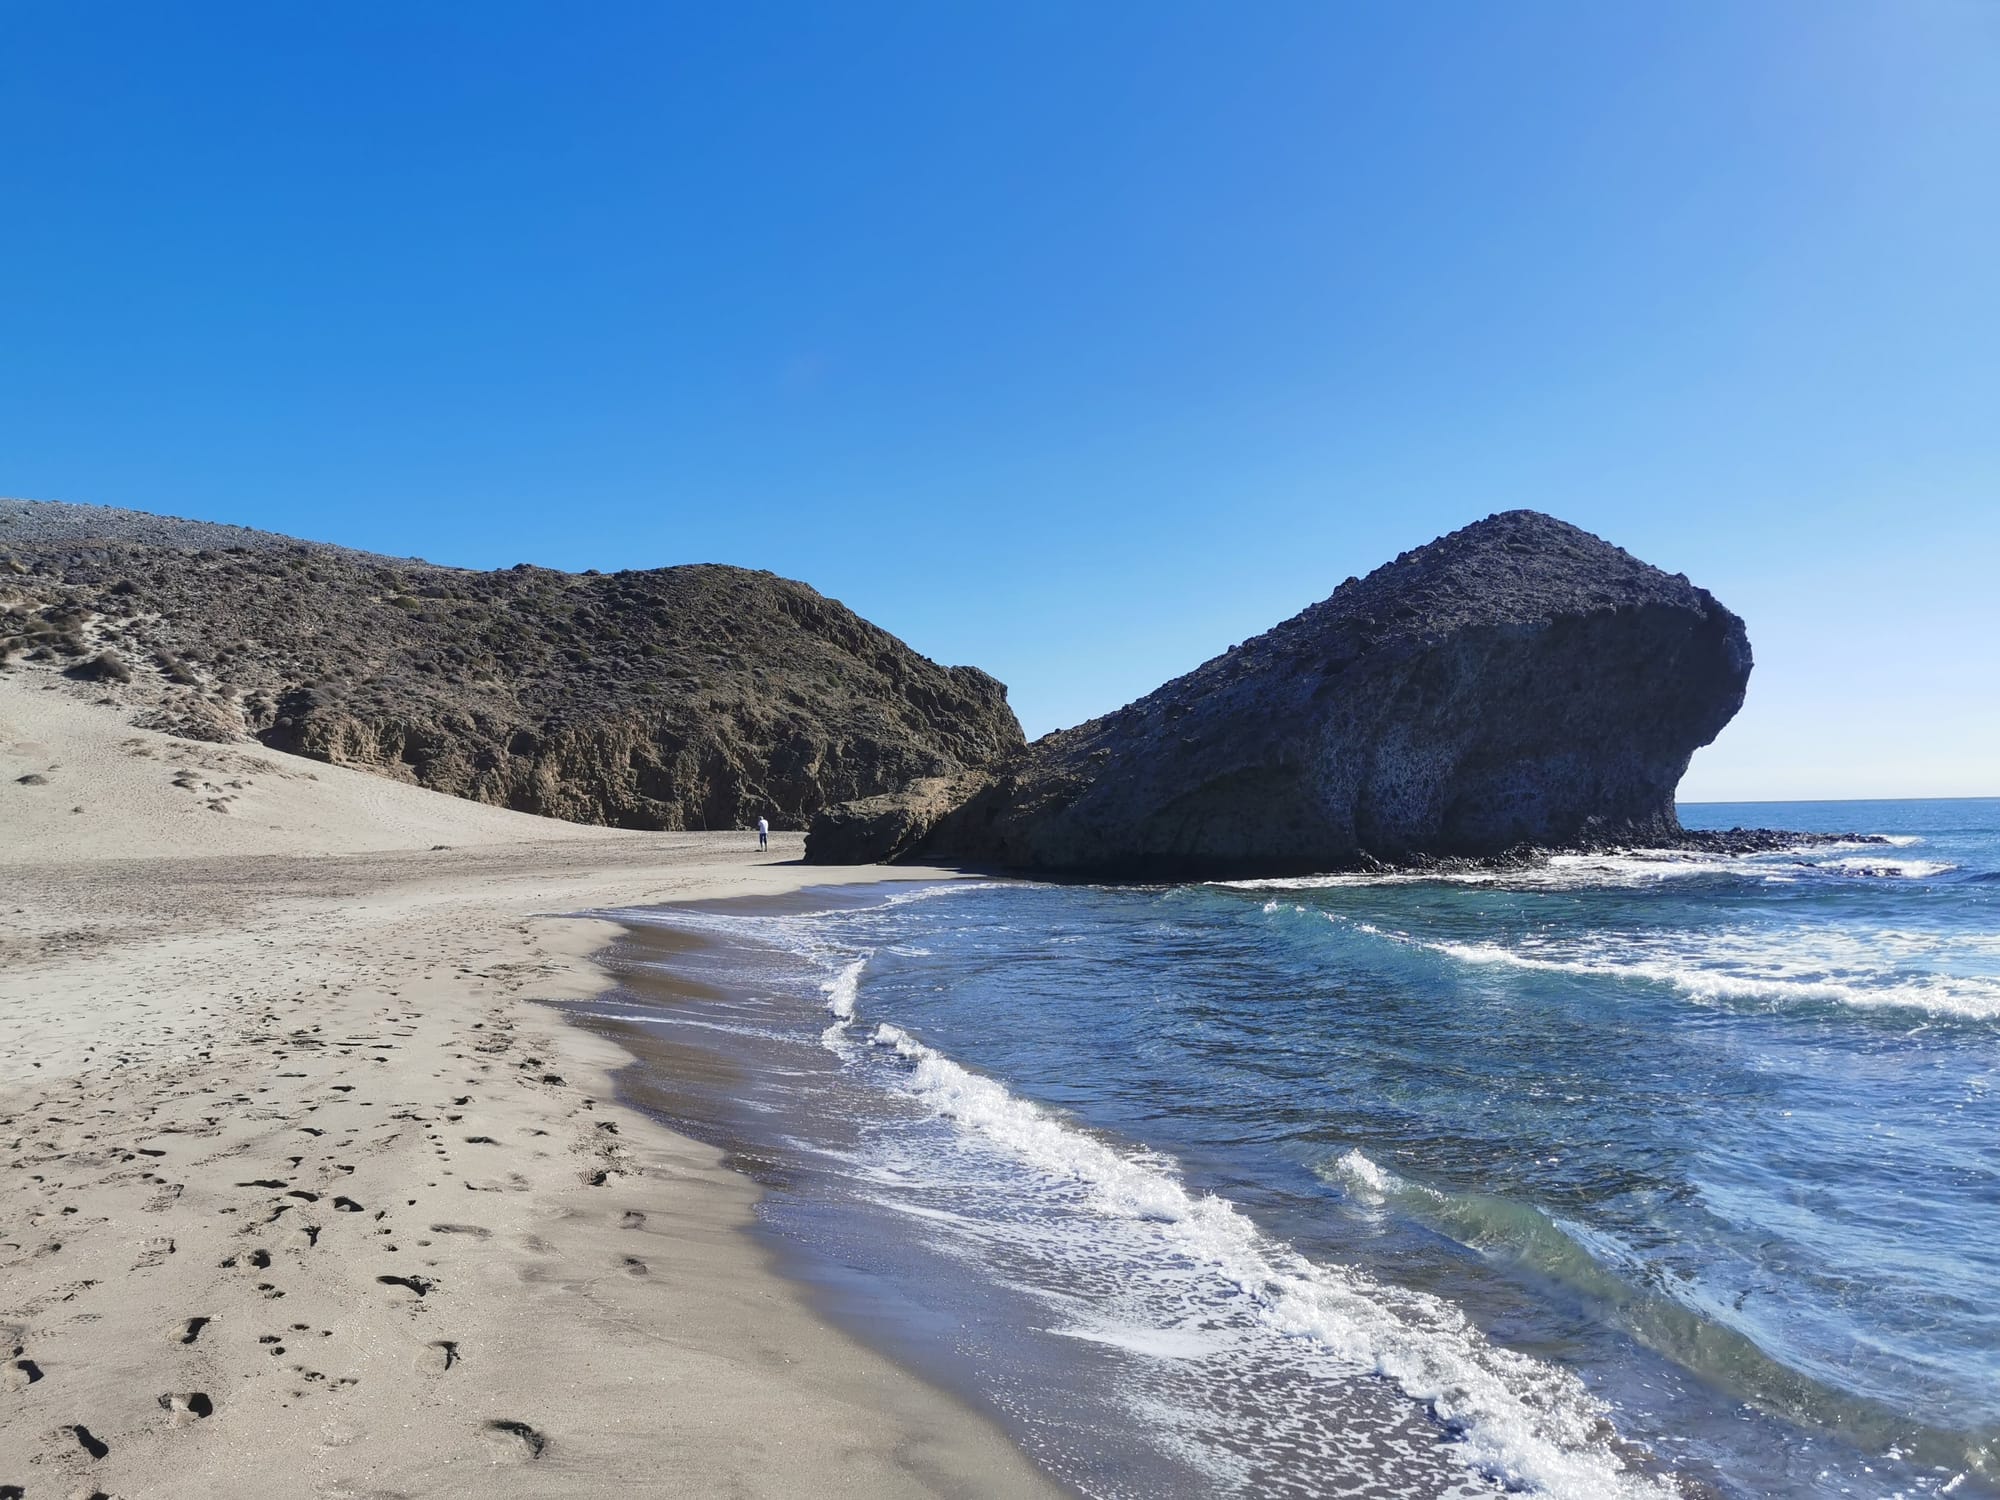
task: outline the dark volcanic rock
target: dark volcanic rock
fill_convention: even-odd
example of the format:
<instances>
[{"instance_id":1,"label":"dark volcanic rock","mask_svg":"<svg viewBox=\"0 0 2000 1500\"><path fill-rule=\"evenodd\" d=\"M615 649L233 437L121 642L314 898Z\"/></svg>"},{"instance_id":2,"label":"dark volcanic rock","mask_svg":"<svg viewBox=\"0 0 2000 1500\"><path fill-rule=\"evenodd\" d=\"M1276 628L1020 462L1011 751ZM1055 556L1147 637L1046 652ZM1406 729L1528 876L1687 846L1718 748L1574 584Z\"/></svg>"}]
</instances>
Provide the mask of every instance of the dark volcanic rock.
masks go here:
<instances>
[{"instance_id":1,"label":"dark volcanic rock","mask_svg":"<svg viewBox=\"0 0 2000 1500\"><path fill-rule=\"evenodd\" d=\"M993 785L993 775L975 771L957 775L922 778L899 790L824 808L813 820L808 837L809 862L838 864L891 862L920 850L942 821Z\"/></svg>"},{"instance_id":2,"label":"dark volcanic rock","mask_svg":"<svg viewBox=\"0 0 2000 1500\"><path fill-rule=\"evenodd\" d=\"M1109 716L1036 741L986 780L956 783L964 799L944 807L937 784L822 815L809 835L808 858L829 863L918 855L1035 871L1178 877L1338 869L1432 857L1487 857L1524 846L1570 848L1679 839L1673 794L1694 750L1712 740L1742 704L1752 656L1741 620L1683 577L1667 575L1588 533L1543 515L1518 510L1491 517L1400 557L1274 629Z\"/></svg>"},{"instance_id":3,"label":"dark volcanic rock","mask_svg":"<svg viewBox=\"0 0 2000 1500\"><path fill-rule=\"evenodd\" d=\"M940 666L812 588L767 573L710 564L580 576L525 565L484 573L395 559L258 532L95 507L0 501L0 656L75 663L78 674L114 677L126 668L147 723L212 740L249 733L273 748L378 772L452 794L569 820L653 829L742 828L764 814L779 826L800 826L825 805L996 763L1023 743L1001 683L974 668Z\"/></svg>"}]
</instances>

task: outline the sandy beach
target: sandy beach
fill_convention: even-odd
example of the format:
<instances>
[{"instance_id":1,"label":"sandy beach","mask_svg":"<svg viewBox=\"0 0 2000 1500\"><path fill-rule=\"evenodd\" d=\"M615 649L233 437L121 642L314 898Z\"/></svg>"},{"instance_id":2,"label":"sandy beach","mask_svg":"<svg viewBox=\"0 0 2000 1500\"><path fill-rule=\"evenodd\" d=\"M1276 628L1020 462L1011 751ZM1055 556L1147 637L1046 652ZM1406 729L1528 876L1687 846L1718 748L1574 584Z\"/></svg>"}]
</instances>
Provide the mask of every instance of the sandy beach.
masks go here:
<instances>
[{"instance_id":1,"label":"sandy beach","mask_svg":"<svg viewBox=\"0 0 2000 1500\"><path fill-rule=\"evenodd\" d=\"M611 982L590 960L613 929L561 914L606 906L785 891L883 873L800 867L797 836L778 834L764 856L748 834L633 834L554 823L247 746L200 744L134 728L93 690L38 671L0 677L0 1120L7 1162L0 1256L0 1496L803 1495L1035 1495L1055 1492L991 1424L818 1319L747 1234L756 1190L708 1149L614 1103L611 1077L627 1056L533 1002L590 995Z\"/></svg>"}]
</instances>

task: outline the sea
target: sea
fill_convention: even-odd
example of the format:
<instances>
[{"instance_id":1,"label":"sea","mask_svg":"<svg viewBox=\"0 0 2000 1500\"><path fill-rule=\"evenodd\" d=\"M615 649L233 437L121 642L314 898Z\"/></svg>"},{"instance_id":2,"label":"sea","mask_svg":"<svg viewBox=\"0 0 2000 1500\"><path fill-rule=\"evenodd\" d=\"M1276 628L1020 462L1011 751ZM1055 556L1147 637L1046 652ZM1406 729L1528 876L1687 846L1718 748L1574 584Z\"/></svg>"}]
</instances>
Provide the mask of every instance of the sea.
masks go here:
<instances>
[{"instance_id":1,"label":"sea","mask_svg":"<svg viewBox=\"0 0 2000 1500\"><path fill-rule=\"evenodd\" d=\"M621 910L620 988L572 1010L638 1052L627 1091L677 1128L715 1142L766 1186L756 1233L829 1317L994 1417L1052 1477L1082 1496L1992 1497L2000 1494L2000 799L1682 806L1684 824L1885 835L1738 858L1641 849L1452 876L1346 875L1157 886L970 880L819 889L791 899Z\"/></svg>"}]
</instances>

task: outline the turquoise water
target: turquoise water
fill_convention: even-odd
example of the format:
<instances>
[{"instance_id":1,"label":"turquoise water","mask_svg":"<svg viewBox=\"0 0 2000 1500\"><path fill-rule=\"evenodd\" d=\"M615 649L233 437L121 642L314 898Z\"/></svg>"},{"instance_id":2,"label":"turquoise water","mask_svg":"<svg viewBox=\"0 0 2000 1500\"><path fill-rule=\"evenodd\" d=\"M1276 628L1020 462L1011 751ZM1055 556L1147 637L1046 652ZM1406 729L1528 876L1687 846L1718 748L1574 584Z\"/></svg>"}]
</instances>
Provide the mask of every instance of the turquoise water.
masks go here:
<instances>
[{"instance_id":1,"label":"turquoise water","mask_svg":"<svg viewBox=\"0 0 2000 1500\"><path fill-rule=\"evenodd\" d=\"M1166 1494L1993 1495L2000 1452L2000 801L1684 807L1686 823L1881 832L1896 842L1731 859L1639 852L1475 878L1330 877L1152 889L981 883L840 898L795 911L687 910L633 915L727 943L675 966L756 979L724 1000L598 1009L732 1054L738 1080L678 1120L755 1153L772 1185L766 1230L841 1316L993 1408L1052 1471L1089 1495Z\"/></svg>"}]
</instances>

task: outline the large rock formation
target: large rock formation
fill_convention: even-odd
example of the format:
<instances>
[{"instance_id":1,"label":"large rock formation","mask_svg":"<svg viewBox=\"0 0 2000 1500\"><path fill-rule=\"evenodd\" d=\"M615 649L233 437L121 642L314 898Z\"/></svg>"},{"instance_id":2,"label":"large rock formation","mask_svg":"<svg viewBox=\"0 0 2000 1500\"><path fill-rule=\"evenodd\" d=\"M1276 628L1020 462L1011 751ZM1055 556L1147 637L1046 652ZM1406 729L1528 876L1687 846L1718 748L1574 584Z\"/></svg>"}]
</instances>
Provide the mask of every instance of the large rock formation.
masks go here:
<instances>
[{"instance_id":1,"label":"large rock formation","mask_svg":"<svg viewBox=\"0 0 2000 1500\"><path fill-rule=\"evenodd\" d=\"M1712 741L1741 705L1752 660L1742 621L1683 576L1668 576L1587 532L1532 511L1493 515L1342 585L1330 598L1111 715L1034 742L991 775L931 781L821 814L810 831L807 858L831 864L922 855L1022 870L1169 877L1332 870L1430 856L1488 856L1523 845L1578 847L1679 836L1673 793L1695 749Z\"/></svg>"},{"instance_id":2,"label":"large rock formation","mask_svg":"<svg viewBox=\"0 0 2000 1500\"><path fill-rule=\"evenodd\" d=\"M800 826L825 805L995 763L1024 742L1000 683L978 669L939 666L812 588L762 572L708 565L580 576L531 566L483 573L367 554L262 532L96 507L0 500L0 655L100 679L161 729L206 739L251 735L274 748L375 771L463 797L577 821L656 829L741 828L764 814L780 826Z\"/></svg>"}]
</instances>

